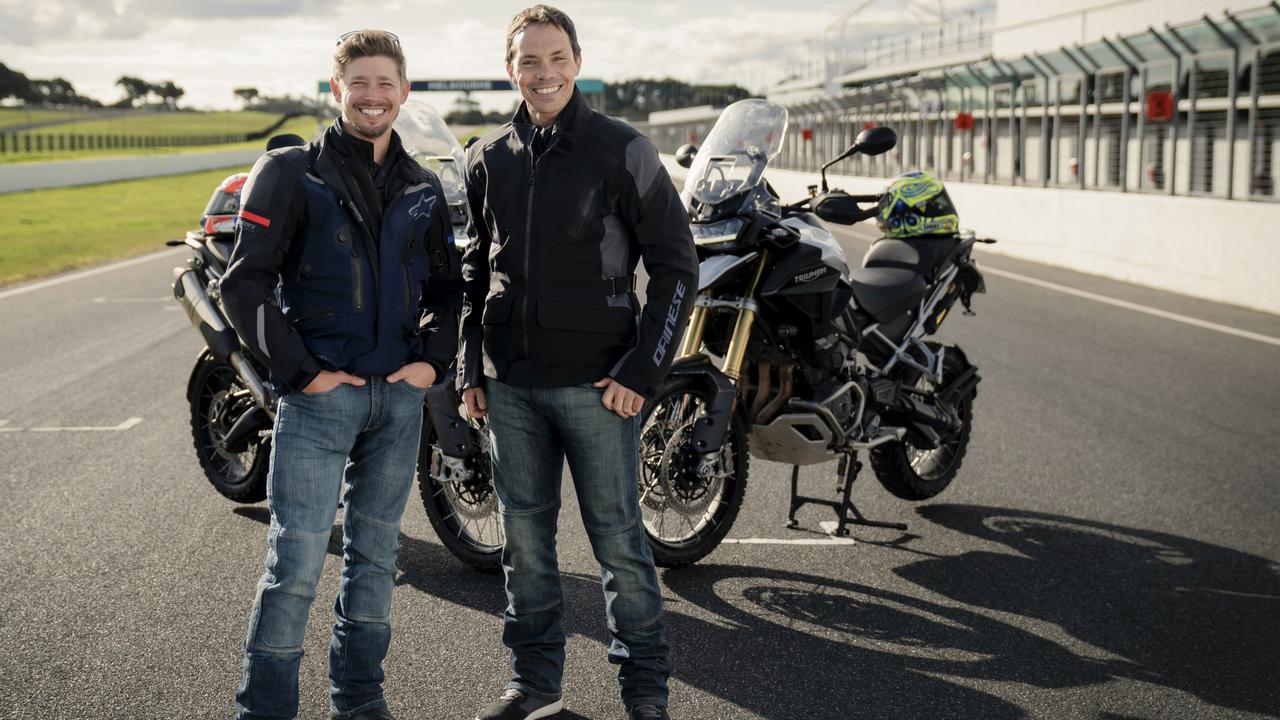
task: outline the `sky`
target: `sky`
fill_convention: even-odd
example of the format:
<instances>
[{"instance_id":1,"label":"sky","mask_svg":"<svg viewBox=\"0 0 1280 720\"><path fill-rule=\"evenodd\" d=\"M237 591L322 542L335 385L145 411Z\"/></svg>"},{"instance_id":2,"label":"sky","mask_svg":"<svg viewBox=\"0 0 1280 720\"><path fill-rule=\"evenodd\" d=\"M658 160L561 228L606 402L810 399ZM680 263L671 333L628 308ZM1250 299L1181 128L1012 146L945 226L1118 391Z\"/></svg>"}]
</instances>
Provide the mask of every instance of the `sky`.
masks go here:
<instances>
[{"instance_id":1,"label":"sky","mask_svg":"<svg viewBox=\"0 0 1280 720\"><path fill-rule=\"evenodd\" d=\"M172 80L186 91L182 106L207 109L240 107L232 89L251 85L265 95L314 94L317 81L328 77L333 46L339 34L368 26L394 32L401 38L411 79L469 78L503 79L505 30L512 15L530 3L492 0L392 0L375 5L333 0L0 0L0 62L33 78L65 77L80 92L110 104L124 95L114 80L125 74L156 82ZM781 78L790 62L802 62L819 41L826 25L863 2L808 0L802 3L756 0L729 2L646 0L563 0L553 3L574 18L583 52L582 76L609 80L668 76L691 82L737 83L756 91ZM872 0L855 22L863 30L904 28L940 7L952 14L975 4L975 0ZM476 94L485 109L507 109L515 103L514 92ZM447 110L452 96L422 98Z\"/></svg>"}]
</instances>

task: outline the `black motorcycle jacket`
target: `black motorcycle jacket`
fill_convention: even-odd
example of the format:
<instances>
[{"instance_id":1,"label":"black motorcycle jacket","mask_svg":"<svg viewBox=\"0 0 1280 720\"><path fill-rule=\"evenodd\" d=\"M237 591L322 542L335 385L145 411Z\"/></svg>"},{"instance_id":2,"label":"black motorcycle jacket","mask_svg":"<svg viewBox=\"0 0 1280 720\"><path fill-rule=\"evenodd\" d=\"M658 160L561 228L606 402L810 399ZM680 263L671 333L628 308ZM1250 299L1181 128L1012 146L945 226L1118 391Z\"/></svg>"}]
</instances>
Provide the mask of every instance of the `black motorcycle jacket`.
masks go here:
<instances>
[{"instance_id":1,"label":"black motorcycle jacket","mask_svg":"<svg viewBox=\"0 0 1280 720\"><path fill-rule=\"evenodd\" d=\"M457 320L461 297L461 272L447 204L439 179L408 156L395 133L382 167L372 166L372 144L345 134L338 121L313 143L269 152L257 161L243 190L234 249L220 287L228 318L247 348L270 369L273 379L287 391L304 389L321 370L343 370L359 376L388 375L410 361L428 361L441 377L457 349Z\"/></svg>"},{"instance_id":2,"label":"black motorcycle jacket","mask_svg":"<svg viewBox=\"0 0 1280 720\"><path fill-rule=\"evenodd\" d=\"M627 125L592 111L577 90L552 127L536 129L522 104L512 121L483 137L469 149L467 162L472 241L463 254L464 294L458 387L482 387L485 376L520 387L551 387L585 384L608 377L647 397L658 391L675 354L696 295L698 265L685 209L651 141ZM635 267L642 258L649 278L643 312L635 293Z\"/></svg>"}]
</instances>

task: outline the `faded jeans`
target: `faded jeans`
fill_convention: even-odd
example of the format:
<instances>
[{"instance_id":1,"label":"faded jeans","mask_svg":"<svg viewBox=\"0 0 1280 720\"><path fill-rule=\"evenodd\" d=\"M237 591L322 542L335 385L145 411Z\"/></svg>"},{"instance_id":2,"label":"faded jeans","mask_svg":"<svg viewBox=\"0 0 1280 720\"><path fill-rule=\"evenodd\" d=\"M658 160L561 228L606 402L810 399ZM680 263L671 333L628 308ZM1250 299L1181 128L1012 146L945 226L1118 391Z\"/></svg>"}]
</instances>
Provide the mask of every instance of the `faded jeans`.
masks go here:
<instances>
[{"instance_id":1,"label":"faded jeans","mask_svg":"<svg viewBox=\"0 0 1280 720\"><path fill-rule=\"evenodd\" d=\"M281 400L275 422L268 489L271 518L265 571L257 587L244 644L243 674L237 697L238 719L294 718L298 710L298 673L306 624L329 545L340 492L343 502L343 562L329 653L330 711L340 718L384 705L382 663L391 641L390 611L399 545L398 530L412 482L419 443L425 391L403 382L389 383L375 376L360 387L344 384L321 394L290 393Z\"/></svg>"},{"instance_id":2,"label":"faded jeans","mask_svg":"<svg viewBox=\"0 0 1280 720\"><path fill-rule=\"evenodd\" d=\"M655 567L642 524L637 485L639 418L623 419L601 406L603 390L589 386L528 388L505 385L490 379L486 383L495 482L506 540L502 556L508 605L504 615L503 643L511 649L513 678L507 686L546 700L560 697L565 655L562 594L556 552L557 517L560 508L562 469L567 458L590 545L600 565L610 643L607 659L617 665L623 703L629 708L646 703L667 705L670 665Z\"/></svg>"}]
</instances>

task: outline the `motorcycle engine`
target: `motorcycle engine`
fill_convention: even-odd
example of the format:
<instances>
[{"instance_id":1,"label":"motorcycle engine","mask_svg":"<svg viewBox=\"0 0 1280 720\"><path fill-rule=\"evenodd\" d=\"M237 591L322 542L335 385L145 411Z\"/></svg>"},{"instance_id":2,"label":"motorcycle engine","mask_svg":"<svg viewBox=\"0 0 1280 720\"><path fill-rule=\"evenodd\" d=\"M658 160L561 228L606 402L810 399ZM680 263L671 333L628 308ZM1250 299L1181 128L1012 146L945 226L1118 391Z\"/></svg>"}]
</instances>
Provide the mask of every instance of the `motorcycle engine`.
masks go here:
<instances>
[{"instance_id":1,"label":"motorcycle engine","mask_svg":"<svg viewBox=\"0 0 1280 720\"><path fill-rule=\"evenodd\" d=\"M855 401L852 395L853 390L845 388L846 383L839 380L831 380L816 389L813 401L825 407L835 418L842 427L847 427L855 407Z\"/></svg>"}]
</instances>

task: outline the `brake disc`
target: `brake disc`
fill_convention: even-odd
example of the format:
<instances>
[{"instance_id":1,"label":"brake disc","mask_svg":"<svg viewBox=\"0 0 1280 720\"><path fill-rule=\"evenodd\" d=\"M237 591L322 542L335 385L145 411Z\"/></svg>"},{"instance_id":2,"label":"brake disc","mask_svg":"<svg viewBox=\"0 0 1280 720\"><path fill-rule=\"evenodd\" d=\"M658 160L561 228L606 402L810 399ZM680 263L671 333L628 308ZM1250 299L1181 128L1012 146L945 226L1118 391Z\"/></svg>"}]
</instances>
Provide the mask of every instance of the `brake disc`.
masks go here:
<instances>
[{"instance_id":1,"label":"brake disc","mask_svg":"<svg viewBox=\"0 0 1280 720\"><path fill-rule=\"evenodd\" d=\"M702 514L710 504L723 480L724 474L718 471L707 477L700 477L697 473L699 454L693 447L692 435L694 424L692 420L677 428L669 437L663 453L657 478L666 505L685 515Z\"/></svg>"},{"instance_id":2,"label":"brake disc","mask_svg":"<svg viewBox=\"0 0 1280 720\"><path fill-rule=\"evenodd\" d=\"M466 472L461 472L452 464L448 462L438 444L433 444L430 471L432 481L442 486L449 505L462 517L473 520L479 520L497 514L497 498L490 480L487 465L483 460L488 457L488 439L485 433L473 433L473 438L477 443L477 450L465 459Z\"/></svg>"}]
</instances>

